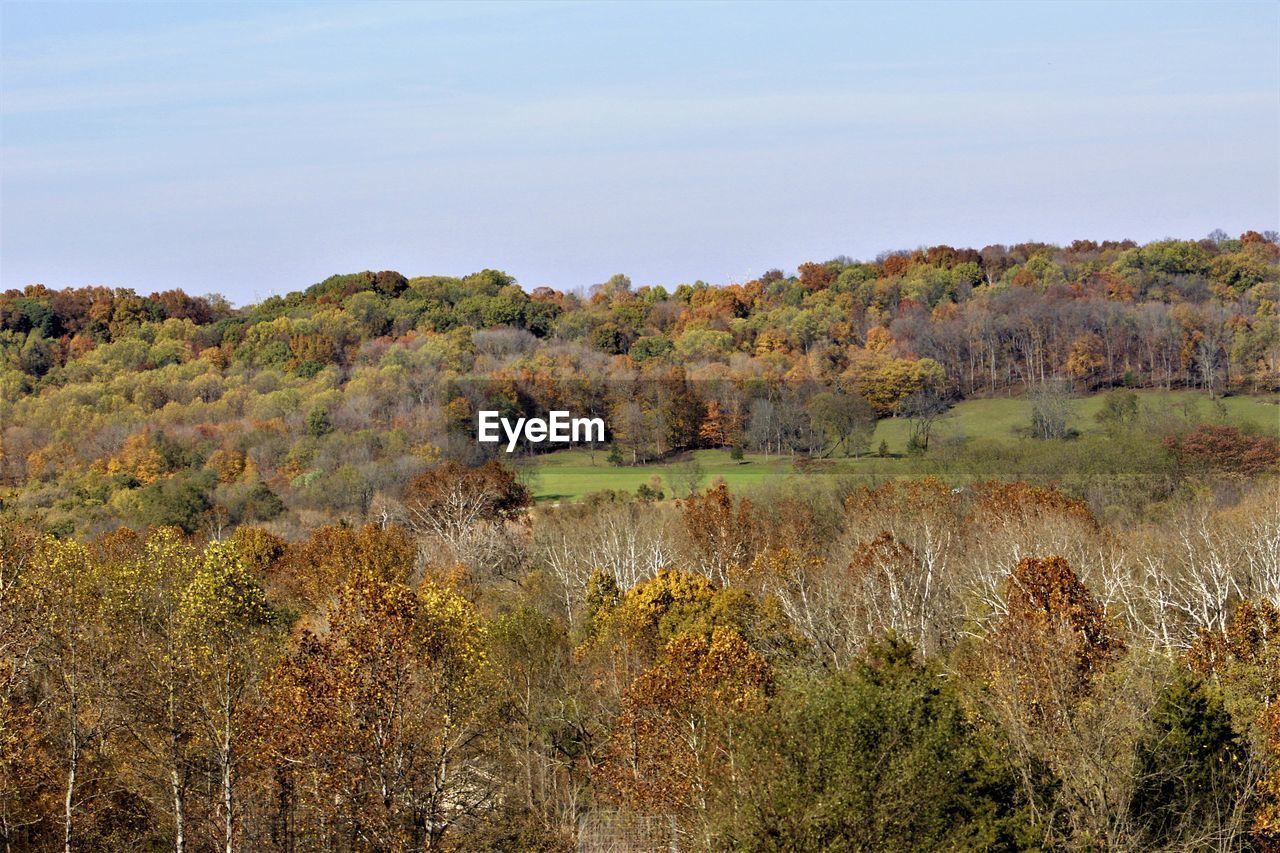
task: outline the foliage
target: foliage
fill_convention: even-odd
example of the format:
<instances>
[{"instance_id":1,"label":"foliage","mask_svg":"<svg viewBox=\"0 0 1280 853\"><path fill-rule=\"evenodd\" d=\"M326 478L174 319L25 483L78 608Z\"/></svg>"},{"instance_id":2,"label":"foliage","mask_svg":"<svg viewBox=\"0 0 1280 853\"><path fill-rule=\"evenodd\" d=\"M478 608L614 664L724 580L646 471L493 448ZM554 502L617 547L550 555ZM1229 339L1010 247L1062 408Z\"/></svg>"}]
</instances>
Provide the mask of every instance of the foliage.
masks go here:
<instances>
[{"instance_id":1,"label":"foliage","mask_svg":"<svg viewBox=\"0 0 1280 853\"><path fill-rule=\"evenodd\" d=\"M1217 836L1218 824L1234 810L1247 780L1241 772L1249 758L1245 747L1234 728L1220 696L1204 682L1183 675L1161 692L1137 749L1137 783L1130 808L1144 832L1147 845L1153 848L1181 843L1193 845Z\"/></svg>"},{"instance_id":2,"label":"foliage","mask_svg":"<svg viewBox=\"0 0 1280 853\"><path fill-rule=\"evenodd\" d=\"M1174 456L1180 465L1196 474L1217 473L1241 476L1251 476L1275 469L1280 463L1280 442L1266 436L1250 436L1233 426L1205 424L1182 436L1170 436L1164 440L1164 445Z\"/></svg>"},{"instance_id":3,"label":"foliage","mask_svg":"<svg viewBox=\"0 0 1280 853\"><path fill-rule=\"evenodd\" d=\"M1025 849L1034 846L1034 826L1028 810L1019 804L1013 775L968 721L952 688L931 668L917 663L909 646L890 639L869 649L852 670L793 686L767 714L743 724L734 775L723 779L715 828L725 848L751 850L846 850Z\"/></svg>"},{"instance_id":4,"label":"foliage","mask_svg":"<svg viewBox=\"0 0 1280 853\"><path fill-rule=\"evenodd\" d=\"M337 826L339 837L354 834L379 847L427 848L488 799L482 736L489 725L488 661L475 611L453 592L429 585L418 590L362 572L345 583L328 615L329 629L322 635L306 634L271 677L262 729L264 753L284 807L312 816L320 826Z\"/></svg>"},{"instance_id":5,"label":"foliage","mask_svg":"<svg viewBox=\"0 0 1280 853\"><path fill-rule=\"evenodd\" d=\"M872 417L894 420L936 394L950 401L1031 393L1036 436L1069 437L1072 427L1062 394L1041 391L1071 381L1082 391L1116 386L1263 393L1280 388L1280 251L1267 235L1249 232L1238 239L1169 240L1138 246L1126 241L955 248L941 245L864 261L838 259L719 288L700 283L674 290L605 283L586 298L541 287L527 293L502 271L410 278L392 271L352 273L236 310L219 298L92 287L56 290L37 285L0 294L0 478L20 489L12 500L52 524L92 533L118 525L172 524L217 532L240 518L243 493L260 481L284 504L280 514L247 513L302 532L318 510L331 522L398 499L413 478L444 458L470 465L481 461L471 436L479 396L464 383L479 379L500 388L505 413L533 415L564 407L608 414L609 440L634 465L701 447L741 447L773 454L860 455L872 445ZM915 434L889 443L931 450L927 418L910 418ZM1271 465L1266 447L1258 447L1249 470ZM1105 423L1138 423L1129 406ZM214 471L220 490L206 485L204 470ZM1156 438L1192 431L1160 429Z\"/></svg>"},{"instance_id":6,"label":"foliage","mask_svg":"<svg viewBox=\"0 0 1280 853\"><path fill-rule=\"evenodd\" d=\"M571 849L608 824L681 849L1267 849L1280 839L1280 508L1273 392L1280 388L1280 252L1273 233L1236 238L923 248L862 261L839 258L728 285L635 286L621 274L581 295L519 285L502 271L410 278L391 271L346 274L239 309L214 296L35 286L0 294L0 844L8 849L275 850ZM555 455L528 444L509 457L473 441L478 410L528 417L561 410L605 418L605 442Z\"/></svg>"},{"instance_id":7,"label":"foliage","mask_svg":"<svg viewBox=\"0 0 1280 853\"><path fill-rule=\"evenodd\" d=\"M442 564L437 539L388 523L324 526L291 543L261 528L241 527L228 540L196 541L169 527L141 535L122 528L87 544L44 537L9 518L0 521L0 717L5 727L0 743L0 828L15 847L83 846L130 850L181 845L191 849L571 847L578 833L608 823L674 832L682 847L776 849L1123 847L1266 844L1275 835L1277 616L1271 597L1243 603L1219 622L1207 582L1220 564L1238 589L1265 589L1278 517L1266 480L1234 507L1181 507L1178 517L1133 531L1098 520L1079 499L1023 483L981 482L960 491L930 479L855 490L844 500L822 488L734 494L719 485L681 506L639 503L624 496L532 515L530 539L515 538L520 575L476 582L488 563ZM1022 557L992 591L991 568L1052 541L1074 557ZM1116 574L1147 559L1162 575ZM884 634L901 629L925 654ZM1167 674L1189 665L1198 674L1170 680Z\"/></svg>"},{"instance_id":8,"label":"foliage","mask_svg":"<svg viewBox=\"0 0 1280 853\"><path fill-rule=\"evenodd\" d=\"M722 771L731 749L732 728L717 718L721 714L759 711L774 687L770 665L731 628L715 628L709 637L693 632L678 633L667 644L661 658L626 687L602 773L614 797L640 812L672 813L706 800L709 776Z\"/></svg>"}]
</instances>

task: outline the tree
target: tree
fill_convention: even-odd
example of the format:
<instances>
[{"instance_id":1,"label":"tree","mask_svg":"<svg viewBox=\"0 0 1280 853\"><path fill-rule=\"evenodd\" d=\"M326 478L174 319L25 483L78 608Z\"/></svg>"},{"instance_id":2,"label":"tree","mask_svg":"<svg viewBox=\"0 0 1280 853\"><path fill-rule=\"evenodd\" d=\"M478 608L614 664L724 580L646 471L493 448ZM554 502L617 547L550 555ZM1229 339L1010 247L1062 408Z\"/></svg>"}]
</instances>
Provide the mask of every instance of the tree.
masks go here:
<instances>
[{"instance_id":1,"label":"tree","mask_svg":"<svg viewBox=\"0 0 1280 853\"><path fill-rule=\"evenodd\" d=\"M610 738L610 745L602 771L615 798L641 813L706 815L712 775L732 771L729 765L733 747L734 726L723 717L735 712L752 712L762 709L774 686L770 665L730 628L716 628L709 637L692 631L675 636L667 645L659 662L638 677L623 693L621 710ZM712 836L699 826L708 842Z\"/></svg>"},{"instance_id":2,"label":"tree","mask_svg":"<svg viewBox=\"0 0 1280 853\"><path fill-rule=\"evenodd\" d=\"M210 485L203 476L179 475L161 480L141 490L138 497L137 514L143 524L152 527L176 527L187 533L192 533L199 529L203 514L213 506L208 495Z\"/></svg>"},{"instance_id":3,"label":"tree","mask_svg":"<svg viewBox=\"0 0 1280 853\"><path fill-rule=\"evenodd\" d=\"M334 426L327 410L321 407L315 407L308 413L306 427L307 434L318 439L334 431Z\"/></svg>"},{"instance_id":4,"label":"tree","mask_svg":"<svg viewBox=\"0 0 1280 853\"><path fill-rule=\"evenodd\" d=\"M1031 416L1031 432L1034 437L1042 439L1063 439L1069 436L1069 423L1072 413L1072 408L1069 396L1063 389L1051 386L1045 386L1035 391L1031 396L1032 411Z\"/></svg>"},{"instance_id":5,"label":"tree","mask_svg":"<svg viewBox=\"0 0 1280 853\"><path fill-rule=\"evenodd\" d=\"M1043 558L1028 557L1021 560L1009 576L1006 588L1007 615L993 634L993 641L1007 648L1027 649L1038 644L1048 644L1044 650L1066 666L1073 685L1069 692L1077 696L1090 677L1113 661L1124 651L1125 645L1109 623L1104 609L1063 558L1052 556Z\"/></svg>"},{"instance_id":6,"label":"tree","mask_svg":"<svg viewBox=\"0 0 1280 853\"><path fill-rule=\"evenodd\" d=\"M624 461L621 450L617 443L611 443L609 452L607 456L607 462L612 465L617 466L621 466Z\"/></svg>"},{"instance_id":7,"label":"tree","mask_svg":"<svg viewBox=\"0 0 1280 853\"><path fill-rule=\"evenodd\" d=\"M893 415L902 400L913 393L926 390L939 391L945 382L945 369L933 359L925 358L916 360L904 359L885 359L881 358L875 367L859 379L859 391L879 415L886 416Z\"/></svg>"},{"instance_id":8,"label":"tree","mask_svg":"<svg viewBox=\"0 0 1280 853\"><path fill-rule=\"evenodd\" d=\"M243 525L237 528L230 539L240 560L258 577L265 577L275 569L278 561L286 554L287 547L285 540L260 527Z\"/></svg>"},{"instance_id":9,"label":"tree","mask_svg":"<svg viewBox=\"0 0 1280 853\"><path fill-rule=\"evenodd\" d=\"M102 601L100 577L85 546L45 539L37 544L30 567L19 579L20 586L9 590L28 607L37 639L30 652L36 666L48 676L50 705L45 724L61 785L58 794L61 814L56 816L60 845L68 853L90 839L83 828L85 822L85 788L94 786L95 761L107 723L101 676L112 660L102 640L98 617ZM39 786L40 780L33 773L25 778Z\"/></svg>"},{"instance_id":10,"label":"tree","mask_svg":"<svg viewBox=\"0 0 1280 853\"><path fill-rule=\"evenodd\" d=\"M123 735L135 755L140 784L159 802L167 803L175 852L182 853L191 841L192 780L204 755L197 695L201 683L195 671L191 648L196 636L188 628L183 603L188 590L201 568L201 555L175 528L158 528L141 543L129 543L104 564L107 571L106 622L121 672L111 682L110 697Z\"/></svg>"},{"instance_id":11,"label":"tree","mask_svg":"<svg viewBox=\"0 0 1280 853\"><path fill-rule=\"evenodd\" d=\"M1137 393L1123 389L1118 389L1110 392L1104 397L1102 406L1095 416L1095 420L1108 430L1114 432L1125 428L1133 423L1137 418L1139 410Z\"/></svg>"},{"instance_id":12,"label":"tree","mask_svg":"<svg viewBox=\"0 0 1280 853\"><path fill-rule=\"evenodd\" d=\"M1260 747L1257 759L1259 780L1255 790L1258 800L1251 830L1263 850L1280 842L1280 713L1276 711L1280 703L1280 608L1266 600L1245 600L1237 604L1225 629L1202 630L1186 656L1194 672L1204 676L1221 689L1222 700L1231 716L1236 729L1247 734L1250 741Z\"/></svg>"},{"instance_id":13,"label":"tree","mask_svg":"<svg viewBox=\"0 0 1280 853\"><path fill-rule=\"evenodd\" d=\"M665 427L660 413L651 407L641 405L638 400L629 398L620 400L613 406L610 428L615 440L630 453L632 465L638 464L665 451Z\"/></svg>"},{"instance_id":14,"label":"tree","mask_svg":"<svg viewBox=\"0 0 1280 853\"><path fill-rule=\"evenodd\" d=\"M741 720L731 772L719 776L712 828L732 849L819 851L833 850L1024 849L1034 844L1035 828L1026 805L1020 801L1014 774L998 757L982 733L970 723L951 685L932 667L917 663L908 644L891 640L872 646L852 670L840 671L815 682L794 684L763 716Z\"/></svg>"},{"instance_id":15,"label":"tree","mask_svg":"<svg viewBox=\"0 0 1280 853\"><path fill-rule=\"evenodd\" d=\"M576 830L577 804L586 794L590 780L587 766L592 746L592 720L574 706L585 693L578 668L574 666L565 623L527 601L495 619L489 626L490 650L509 725L503 727L502 767L514 770L509 774L508 805L500 822L509 826L523 818L527 826L520 832L522 846L543 849L564 844L564 836Z\"/></svg>"},{"instance_id":16,"label":"tree","mask_svg":"<svg viewBox=\"0 0 1280 853\"><path fill-rule=\"evenodd\" d=\"M431 530L441 534L458 529L475 520L505 520L519 516L531 503L531 497L514 472L494 460L478 468L468 468L449 461L425 473L414 480L406 491L405 504L413 519L420 521Z\"/></svg>"},{"instance_id":17,"label":"tree","mask_svg":"<svg viewBox=\"0 0 1280 853\"><path fill-rule=\"evenodd\" d=\"M867 637L889 634L906 638L925 650L936 650L946 632L948 620L943 606L947 592L927 564L918 557L910 546L898 541L889 532L882 532L873 539L859 544L855 550L847 570L846 581L854 593L853 600L841 602L862 620Z\"/></svg>"},{"instance_id":18,"label":"tree","mask_svg":"<svg viewBox=\"0 0 1280 853\"><path fill-rule=\"evenodd\" d=\"M898 416L908 418L911 426L911 434L908 441L908 447L915 447L927 452L932 431L938 420L944 416L949 408L947 401L939 394L929 391L919 391L908 396L899 403Z\"/></svg>"},{"instance_id":19,"label":"tree","mask_svg":"<svg viewBox=\"0 0 1280 853\"><path fill-rule=\"evenodd\" d=\"M394 525L383 527L372 523L359 528L344 524L315 528L307 539L288 545L282 556L272 565L268 576L277 593L292 604L299 604L308 610L322 613L337 592L357 576L368 575L384 581L406 583L411 579L417 554L416 544L404 528Z\"/></svg>"},{"instance_id":20,"label":"tree","mask_svg":"<svg viewBox=\"0 0 1280 853\"><path fill-rule=\"evenodd\" d=\"M406 524L416 533L437 538L463 557L479 555L484 543L479 538L487 527L516 519L532 504L532 496L515 472L493 460L477 468L467 468L452 461L447 461L415 478L410 484L402 502Z\"/></svg>"},{"instance_id":21,"label":"tree","mask_svg":"<svg viewBox=\"0 0 1280 853\"><path fill-rule=\"evenodd\" d=\"M1131 838L1130 817L1125 805L1132 787L1132 773L1126 763L1140 728L1141 712L1132 692L1136 678L1132 671L1107 680L1126 648L1104 610L1063 558L1025 558L1019 562L1006 582L1006 615L983 640L976 680L983 687L976 697L987 714L998 723L1012 762L1019 772L1023 796L1041 816L1052 844L1121 844Z\"/></svg>"},{"instance_id":22,"label":"tree","mask_svg":"<svg viewBox=\"0 0 1280 853\"><path fill-rule=\"evenodd\" d=\"M347 848L365 845L381 849L423 849L435 847L451 831L489 806L498 783L489 765L494 708L485 634L474 609L453 591L427 583L417 590L361 572L342 586L322 634L305 633L273 673L265 689L268 705L260 725L262 757L273 780L285 846L338 843Z\"/></svg>"},{"instance_id":23,"label":"tree","mask_svg":"<svg viewBox=\"0 0 1280 853\"><path fill-rule=\"evenodd\" d=\"M714 399L708 401L706 405L706 413L698 432L699 442L708 447L719 447L729 442L722 413L718 402Z\"/></svg>"},{"instance_id":24,"label":"tree","mask_svg":"<svg viewBox=\"0 0 1280 853\"><path fill-rule=\"evenodd\" d=\"M284 512L286 508L284 503L263 481L258 481L248 491L239 507L239 516L246 521L267 521L276 518Z\"/></svg>"},{"instance_id":25,"label":"tree","mask_svg":"<svg viewBox=\"0 0 1280 853\"><path fill-rule=\"evenodd\" d=\"M1106 345L1101 337L1093 333L1086 333L1073 340L1066 364L1067 373L1074 378L1087 382L1092 379L1106 365L1105 350Z\"/></svg>"},{"instance_id":26,"label":"tree","mask_svg":"<svg viewBox=\"0 0 1280 853\"><path fill-rule=\"evenodd\" d=\"M726 585L751 562L758 544L758 525L750 499L741 497L735 502L726 485L721 481L701 494L692 494L680 503L685 529L700 559L705 574Z\"/></svg>"},{"instance_id":27,"label":"tree","mask_svg":"<svg viewBox=\"0 0 1280 853\"><path fill-rule=\"evenodd\" d=\"M36 844L41 825L55 822L48 819L58 795L57 761L50 746L38 699L28 688L38 676L35 665L43 640L35 607L40 601L38 588L31 587L28 572L37 571L35 561L44 549L39 534L9 518L0 518L0 843L10 850Z\"/></svg>"},{"instance_id":28,"label":"tree","mask_svg":"<svg viewBox=\"0 0 1280 853\"><path fill-rule=\"evenodd\" d=\"M1257 786L1261 801L1254 819L1253 827L1254 835L1265 843L1273 844L1280 843L1280 706L1273 703L1263 715L1260 721L1265 734L1264 748L1267 754L1269 771Z\"/></svg>"},{"instance_id":29,"label":"tree","mask_svg":"<svg viewBox=\"0 0 1280 853\"><path fill-rule=\"evenodd\" d=\"M20 369L29 374L36 377L44 376L56 363L56 359L54 346L39 329L34 329L28 333L25 344L21 348L18 361Z\"/></svg>"},{"instance_id":30,"label":"tree","mask_svg":"<svg viewBox=\"0 0 1280 853\"><path fill-rule=\"evenodd\" d=\"M1276 468L1280 463L1280 442L1264 435L1249 435L1234 426L1203 424L1185 435L1166 437L1162 443L1188 475L1214 473L1246 477L1254 476Z\"/></svg>"},{"instance_id":31,"label":"tree","mask_svg":"<svg viewBox=\"0 0 1280 853\"><path fill-rule=\"evenodd\" d=\"M812 396L808 406L808 413L813 430L824 437L827 456L842 448L845 456L859 456L867 450L876 425L876 418L869 404L859 395L840 392L825 391Z\"/></svg>"},{"instance_id":32,"label":"tree","mask_svg":"<svg viewBox=\"0 0 1280 853\"><path fill-rule=\"evenodd\" d=\"M1248 828L1249 812L1243 806L1248 794L1248 778L1240 772L1248 760L1246 745L1236 733L1220 695L1201 680L1183 673L1160 693L1137 749L1136 787L1129 807L1148 849L1177 846L1230 845L1239 841Z\"/></svg>"},{"instance_id":33,"label":"tree","mask_svg":"<svg viewBox=\"0 0 1280 853\"><path fill-rule=\"evenodd\" d=\"M180 618L182 622L183 643L197 690L196 709L217 760L219 782L222 849L229 853L238 848L240 815L239 796L239 773L243 758L247 706L255 699L260 680L276 650L282 621L270 605L258 580L244 560L236 543L210 543L203 553L200 565L182 595Z\"/></svg>"},{"instance_id":34,"label":"tree","mask_svg":"<svg viewBox=\"0 0 1280 853\"><path fill-rule=\"evenodd\" d=\"M705 476L704 470L696 455L691 453L671 468L667 476L671 491L675 495L681 494L691 497L697 493L700 488Z\"/></svg>"}]
</instances>

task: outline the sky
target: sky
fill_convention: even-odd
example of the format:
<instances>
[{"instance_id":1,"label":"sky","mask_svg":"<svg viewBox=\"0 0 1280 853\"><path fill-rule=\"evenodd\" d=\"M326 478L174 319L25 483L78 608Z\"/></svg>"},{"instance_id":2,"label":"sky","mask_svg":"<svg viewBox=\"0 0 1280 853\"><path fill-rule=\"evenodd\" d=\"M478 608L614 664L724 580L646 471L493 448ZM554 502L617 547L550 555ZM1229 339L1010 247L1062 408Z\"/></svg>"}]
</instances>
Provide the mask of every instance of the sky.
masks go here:
<instances>
[{"instance_id":1,"label":"sky","mask_svg":"<svg viewBox=\"0 0 1280 853\"><path fill-rule=\"evenodd\" d=\"M1084 238L1145 240L1280 228L1280 3L579 4L25 3L0 0L0 287L96 285L223 294L239 305L307 286L337 272L394 269L411 276L504 269L527 287L583 288L622 271L637 284L745 281L775 267L940 243L961 246Z\"/></svg>"}]
</instances>

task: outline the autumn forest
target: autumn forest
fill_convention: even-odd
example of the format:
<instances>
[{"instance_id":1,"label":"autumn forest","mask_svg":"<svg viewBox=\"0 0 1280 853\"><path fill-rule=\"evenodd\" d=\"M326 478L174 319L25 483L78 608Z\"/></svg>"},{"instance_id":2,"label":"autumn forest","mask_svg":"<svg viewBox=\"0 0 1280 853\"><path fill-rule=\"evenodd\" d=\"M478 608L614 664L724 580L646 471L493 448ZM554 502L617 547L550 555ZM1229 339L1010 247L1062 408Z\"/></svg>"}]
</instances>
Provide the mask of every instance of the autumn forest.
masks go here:
<instances>
[{"instance_id":1,"label":"autumn forest","mask_svg":"<svg viewBox=\"0 0 1280 853\"><path fill-rule=\"evenodd\" d=\"M1280 244L1274 231L1200 238L927 248L808 263L737 284L638 284L621 274L582 292L523 286L504 271L410 277L393 271L348 273L241 308L216 295L34 285L0 293L0 847L7 851L834 850L1280 850ZM604 419L605 440L563 451L522 442L514 451L475 442L478 411L537 417L557 409ZM602 486L569 499L548 483L568 457ZM619 486L622 474L654 475L637 488Z\"/></svg>"}]
</instances>

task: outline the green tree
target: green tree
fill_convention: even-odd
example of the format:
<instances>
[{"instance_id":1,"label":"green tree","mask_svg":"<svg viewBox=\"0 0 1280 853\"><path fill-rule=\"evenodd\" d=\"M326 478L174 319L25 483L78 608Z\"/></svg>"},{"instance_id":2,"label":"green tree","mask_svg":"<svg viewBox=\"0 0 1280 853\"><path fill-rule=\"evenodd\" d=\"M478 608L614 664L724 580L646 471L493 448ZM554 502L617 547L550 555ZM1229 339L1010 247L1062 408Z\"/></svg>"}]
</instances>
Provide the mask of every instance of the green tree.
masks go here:
<instances>
[{"instance_id":1,"label":"green tree","mask_svg":"<svg viewBox=\"0 0 1280 853\"><path fill-rule=\"evenodd\" d=\"M1184 674L1162 691L1137 748L1137 770L1130 810L1143 835L1143 846L1149 849L1184 846L1189 848L1212 839L1229 839L1242 833L1250 817L1242 801L1247 792L1247 779L1241 771L1248 759L1246 746L1233 728L1231 718L1218 693L1201 680Z\"/></svg>"},{"instance_id":2,"label":"green tree","mask_svg":"<svg viewBox=\"0 0 1280 853\"><path fill-rule=\"evenodd\" d=\"M334 427L332 421L326 409L319 407L315 407L308 413L306 425L307 434L313 437L320 438L334 431Z\"/></svg>"},{"instance_id":3,"label":"green tree","mask_svg":"<svg viewBox=\"0 0 1280 853\"><path fill-rule=\"evenodd\" d=\"M19 366L24 372L37 377L42 376L55 365L55 353L53 345L38 328L30 331L22 348L19 355Z\"/></svg>"},{"instance_id":4,"label":"green tree","mask_svg":"<svg viewBox=\"0 0 1280 853\"><path fill-rule=\"evenodd\" d=\"M951 686L934 667L917 663L908 644L892 640L873 645L852 671L836 673L814 684L797 683L760 718L743 720L731 775L721 776L714 829L727 848L744 850L813 851L980 849L1025 849L1034 845L1033 823L1020 802L1013 773L995 757L990 744L968 720Z\"/></svg>"},{"instance_id":5,"label":"green tree","mask_svg":"<svg viewBox=\"0 0 1280 853\"><path fill-rule=\"evenodd\" d=\"M253 485L245 496L244 500L240 507L240 515L243 520L250 521L266 521L276 518L285 511L285 503L264 482L260 481Z\"/></svg>"},{"instance_id":6,"label":"green tree","mask_svg":"<svg viewBox=\"0 0 1280 853\"><path fill-rule=\"evenodd\" d=\"M209 499L209 478L202 475L181 475L162 480L141 490L138 497L137 514L143 524L154 527L177 527L187 533L196 532L204 514L212 505Z\"/></svg>"},{"instance_id":7,"label":"green tree","mask_svg":"<svg viewBox=\"0 0 1280 853\"><path fill-rule=\"evenodd\" d=\"M1102 407L1095 416L1096 421L1109 431L1116 431L1124 429L1131 425L1137 418L1139 412L1138 397L1135 392L1125 389L1116 389L1107 394L1103 399Z\"/></svg>"}]
</instances>

